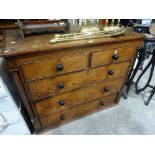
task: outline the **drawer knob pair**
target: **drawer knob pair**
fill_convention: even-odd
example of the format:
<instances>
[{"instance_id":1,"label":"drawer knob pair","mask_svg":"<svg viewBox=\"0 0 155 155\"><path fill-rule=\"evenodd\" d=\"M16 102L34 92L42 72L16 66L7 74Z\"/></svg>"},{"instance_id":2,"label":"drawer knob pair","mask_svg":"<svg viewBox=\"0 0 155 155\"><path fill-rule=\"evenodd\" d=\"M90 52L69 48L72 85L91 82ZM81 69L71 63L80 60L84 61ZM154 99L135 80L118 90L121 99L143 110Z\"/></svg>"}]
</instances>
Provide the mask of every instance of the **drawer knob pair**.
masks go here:
<instances>
[{"instance_id":1,"label":"drawer knob pair","mask_svg":"<svg viewBox=\"0 0 155 155\"><path fill-rule=\"evenodd\" d=\"M111 70L109 70L108 73L108 75L113 75L115 73Z\"/></svg>"},{"instance_id":2,"label":"drawer knob pair","mask_svg":"<svg viewBox=\"0 0 155 155\"><path fill-rule=\"evenodd\" d=\"M66 103L65 102L64 100L60 100L59 103L60 106L62 106Z\"/></svg>"},{"instance_id":3,"label":"drawer knob pair","mask_svg":"<svg viewBox=\"0 0 155 155\"><path fill-rule=\"evenodd\" d=\"M63 64L57 64L56 68L58 72L59 71L62 71L64 67L63 68Z\"/></svg>"},{"instance_id":4,"label":"drawer knob pair","mask_svg":"<svg viewBox=\"0 0 155 155\"><path fill-rule=\"evenodd\" d=\"M64 87L64 83L60 83L56 86L60 89L63 89Z\"/></svg>"},{"instance_id":5,"label":"drawer knob pair","mask_svg":"<svg viewBox=\"0 0 155 155\"><path fill-rule=\"evenodd\" d=\"M65 115L61 115L60 118L60 120L65 120Z\"/></svg>"},{"instance_id":6,"label":"drawer knob pair","mask_svg":"<svg viewBox=\"0 0 155 155\"><path fill-rule=\"evenodd\" d=\"M119 59L119 55L116 53L111 57L115 60L118 60Z\"/></svg>"}]
</instances>

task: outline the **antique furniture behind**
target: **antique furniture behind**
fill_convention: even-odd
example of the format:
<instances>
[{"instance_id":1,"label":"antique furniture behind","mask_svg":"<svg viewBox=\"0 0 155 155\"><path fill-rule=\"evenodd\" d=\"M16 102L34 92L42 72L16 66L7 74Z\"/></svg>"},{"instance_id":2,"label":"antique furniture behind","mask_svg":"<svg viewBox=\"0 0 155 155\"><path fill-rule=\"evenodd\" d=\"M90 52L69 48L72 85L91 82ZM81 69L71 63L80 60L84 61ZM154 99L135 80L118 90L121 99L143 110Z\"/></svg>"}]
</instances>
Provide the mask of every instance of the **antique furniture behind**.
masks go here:
<instances>
[{"instance_id":1,"label":"antique furniture behind","mask_svg":"<svg viewBox=\"0 0 155 155\"><path fill-rule=\"evenodd\" d=\"M143 44L138 50L137 59L137 64L135 65L135 69L133 69L130 73L129 77L126 83L127 86L125 92L124 90L124 95L123 95L125 99L127 99L130 89L131 85L135 82L133 82L137 74L138 70L140 70L143 72L140 74L144 74L144 70L143 67L145 60L149 58L150 56L154 55L153 49L154 51L155 47L155 36L150 34L143 34L145 37ZM151 76L148 80L148 84L151 78L152 80L153 71L152 72L150 75ZM140 80L137 81L136 79L135 83L137 86L137 82ZM138 89L137 87L136 89ZM135 62L136 64L136 61Z\"/></svg>"},{"instance_id":2,"label":"antique furniture behind","mask_svg":"<svg viewBox=\"0 0 155 155\"><path fill-rule=\"evenodd\" d=\"M4 31L0 31L0 52L3 48L5 43L5 32Z\"/></svg>"},{"instance_id":3,"label":"antique furniture behind","mask_svg":"<svg viewBox=\"0 0 155 155\"><path fill-rule=\"evenodd\" d=\"M13 29L18 29L19 28L17 22L18 21L14 19L10 20L12 19L7 20L9 19L0 19L0 30L4 30Z\"/></svg>"},{"instance_id":4,"label":"antique furniture behind","mask_svg":"<svg viewBox=\"0 0 155 155\"><path fill-rule=\"evenodd\" d=\"M24 105L28 113L35 130L37 133L45 131L48 129L57 127L76 119L92 113L118 104L120 97L122 94L122 90L137 53L137 48L139 48L142 43L143 38L140 34L133 32L128 32L123 35L119 36L103 38L87 39L76 41L72 41L65 43L50 44L49 42L53 36L49 35L31 36L21 39L17 38L17 33L11 33L11 31L7 33L6 42L6 48L0 54L0 55L6 59L9 69L15 81Z\"/></svg>"},{"instance_id":5,"label":"antique furniture behind","mask_svg":"<svg viewBox=\"0 0 155 155\"><path fill-rule=\"evenodd\" d=\"M154 48L152 53L149 54L152 54L152 58L151 59L147 65L139 76L135 84L136 93L138 94L139 93L149 87L150 88L152 88L151 92L150 90L151 93L146 102L145 101L145 105L148 105L152 98L155 93L155 86L150 85L150 83L153 77L153 75L155 64L155 48ZM139 83L141 79L144 75L149 69L150 67L151 69L149 75L149 77L146 83L143 87L141 87L137 84Z\"/></svg>"},{"instance_id":6,"label":"antique furniture behind","mask_svg":"<svg viewBox=\"0 0 155 155\"><path fill-rule=\"evenodd\" d=\"M129 91L131 86L134 82L133 82L137 73L139 69L142 71L135 82L135 89L137 94L144 90L148 87L152 88L151 94L150 95L146 102L145 100L145 105L148 105L153 96L155 92L155 87L151 85L150 84L153 74L155 62L154 60L155 56L155 36L150 33L151 21L150 22L148 25L139 25L134 27L134 31L140 33L144 35L144 41L142 45L138 50L137 59L137 65L135 60L135 69L132 69L128 77L128 79L126 83L127 86L124 92L123 96L126 100L127 99ZM139 82L143 76L149 69L150 67L151 69L151 70L149 74L149 78L145 80L147 81L143 88L138 85ZM147 66L143 69L143 65L146 59L148 59L151 55L152 57Z\"/></svg>"},{"instance_id":7,"label":"antique furniture behind","mask_svg":"<svg viewBox=\"0 0 155 155\"><path fill-rule=\"evenodd\" d=\"M24 39L24 36L35 34L56 33L63 33L68 31L68 22L69 21L60 19L58 20L54 19L48 20L50 19L24 19L22 20L18 19L17 22L19 27L21 31L22 36Z\"/></svg>"}]
</instances>

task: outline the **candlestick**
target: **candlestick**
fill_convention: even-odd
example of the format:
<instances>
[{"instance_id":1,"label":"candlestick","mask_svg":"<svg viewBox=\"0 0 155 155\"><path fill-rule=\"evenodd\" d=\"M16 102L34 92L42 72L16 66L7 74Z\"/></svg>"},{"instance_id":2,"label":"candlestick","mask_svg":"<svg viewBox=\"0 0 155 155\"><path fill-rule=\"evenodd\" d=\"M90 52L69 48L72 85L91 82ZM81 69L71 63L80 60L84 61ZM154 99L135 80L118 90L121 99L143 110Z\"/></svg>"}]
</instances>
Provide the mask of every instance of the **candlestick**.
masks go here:
<instances>
[{"instance_id":1,"label":"candlestick","mask_svg":"<svg viewBox=\"0 0 155 155\"><path fill-rule=\"evenodd\" d=\"M112 27L114 24L114 19L112 19L111 24Z\"/></svg>"},{"instance_id":2,"label":"candlestick","mask_svg":"<svg viewBox=\"0 0 155 155\"><path fill-rule=\"evenodd\" d=\"M120 24L120 19L118 19L117 22L117 26L121 25Z\"/></svg>"},{"instance_id":3,"label":"candlestick","mask_svg":"<svg viewBox=\"0 0 155 155\"><path fill-rule=\"evenodd\" d=\"M109 20L107 18L105 21L105 27L109 26L108 25Z\"/></svg>"}]
</instances>

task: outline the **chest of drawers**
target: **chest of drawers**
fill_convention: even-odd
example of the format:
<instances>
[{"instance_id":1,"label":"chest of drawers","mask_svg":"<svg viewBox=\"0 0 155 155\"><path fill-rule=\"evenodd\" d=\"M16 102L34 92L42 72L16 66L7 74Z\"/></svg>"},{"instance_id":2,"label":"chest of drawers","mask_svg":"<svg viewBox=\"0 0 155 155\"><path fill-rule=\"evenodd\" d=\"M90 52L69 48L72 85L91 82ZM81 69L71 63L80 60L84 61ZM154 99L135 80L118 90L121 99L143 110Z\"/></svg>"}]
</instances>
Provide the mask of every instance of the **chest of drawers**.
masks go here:
<instances>
[{"instance_id":1,"label":"chest of drawers","mask_svg":"<svg viewBox=\"0 0 155 155\"><path fill-rule=\"evenodd\" d=\"M11 72L22 100L22 102L28 114L36 133L42 132L48 129L54 128L97 111L116 105L119 101L122 91L124 85L135 58L137 49L141 44L143 38L139 33L129 32L124 35L116 37L103 38L90 40L77 41L65 43L49 44L49 41L52 35L35 36L22 39L17 41L13 44L10 43L15 38L13 34L8 35L6 42L6 51L1 52L0 55L6 59L10 73Z\"/></svg>"}]
</instances>

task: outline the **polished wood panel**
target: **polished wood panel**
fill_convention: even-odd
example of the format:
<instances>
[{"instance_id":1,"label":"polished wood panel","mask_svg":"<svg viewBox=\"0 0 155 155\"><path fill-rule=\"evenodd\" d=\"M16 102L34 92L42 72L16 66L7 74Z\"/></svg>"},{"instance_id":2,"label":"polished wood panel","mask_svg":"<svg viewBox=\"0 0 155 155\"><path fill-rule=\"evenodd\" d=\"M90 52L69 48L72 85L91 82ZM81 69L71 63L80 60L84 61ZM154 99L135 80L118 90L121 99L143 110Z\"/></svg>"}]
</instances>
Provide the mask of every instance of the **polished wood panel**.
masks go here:
<instances>
[{"instance_id":1,"label":"polished wood panel","mask_svg":"<svg viewBox=\"0 0 155 155\"><path fill-rule=\"evenodd\" d=\"M70 109L65 110L61 112L55 113L46 117L40 119L41 121L41 123L44 129L51 127L55 127L71 121L80 117L82 117L86 115L90 114L96 111L106 108L106 107L114 105L115 100L116 96L116 94L114 95L109 96L93 101L80 105L74 107Z\"/></svg>"},{"instance_id":2,"label":"polished wood panel","mask_svg":"<svg viewBox=\"0 0 155 155\"><path fill-rule=\"evenodd\" d=\"M130 47L125 47L113 49L108 49L106 50L93 52L92 57L91 67L92 66L96 66L108 64L113 63L124 61L131 60L133 57L135 53L135 50L136 48L132 46ZM116 56L118 57L115 57Z\"/></svg>"},{"instance_id":3,"label":"polished wood panel","mask_svg":"<svg viewBox=\"0 0 155 155\"><path fill-rule=\"evenodd\" d=\"M17 32L13 31L8 31L7 33L8 35L7 36L6 45L8 49L14 49L10 52L4 53L6 52L1 53L2 56L7 57L22 55L25 55L35 53L33 54L43 53L48 50L52 50L53 51L59 49L76 48L74 47L78 48L93 46L99 46L99 44L104 44L104 46L107 46L108 44L113 45L111 44L119 43L119 44L132 42L132 44L136 42L142 41L143 37L141 34L137 33L131 31L119 36L115 37L107 37L90 39L86 39L78 41L73 41L65 43L51 44L48 42L55 36L50 34L37 36L26 37L23 39L18 39L18 35L19 36L21 32L18 30ZM15 40L17 40L15 44L10 43ZM91 44L90 42L91 40Z\"/></svg>"},{"instance_id":4,"label":"polished wood panel","mask_svg":"<svg viewBox=\"0 0 155 155\"><path fill-rule=\"evenodd\" d=\"M70 92L55 96L51 98L41 101L35 103L36 109L40 117L57 111L63 110L72 106L74 106L85 102L99 98L112 94L119 92L119 91L122 87L123 81L124 83L124 78L120 78L112 81L108 81L95 84L84 87L74 90L73 90Z\"/></svg>"},{"instance_id":5,"label":"polished wood panel","mask_svg":"<svg viewBox=\"0 0 155 155\"><path fill-rule=\"evenodd\" d=\"M103 45L105 44L101 44L94 46L86 46L78 48L64 49L57 50L51 51L52 50L47 51L42 51L36 54L29 54L17 56L12 58L13 57L8 57L6 58L9 63L8 63L10 71L11 70L13 70L18 69L18 65L19 66L22 64L30 62L39 61L45 59L51 59L59 57L70 56L74 55L81 54L88 52L88 54L89 54L95 51L103 51L109 49L116 49L122 47L127 47L129 46L136 47L136 50L139 47L141 42L139 41L131 41L133 42L128 42L114 43ZM1 51L0 54L1 56ZM43 52L43 54L41 53Z\"/></svg>"},{"instance_id":6,"label":"polished wood panel","mask_svg":"<svg viewBox=\"0 0 155 155\"><path fill-rule=\"evenodd\" d=\"M142 35L134 32L128 32L123 35L113 37L89 39L64 43L50 44L49 41L54 36L50 35L31 36L20 39L18 33L10 31L6 36L6 43L0 52L0 55L6 59L10 72L15 76L13 76L23 102L22 102L27 112L36 132L38 133L48 128L58 126L95 111L118 103L122 92L125 81L137 52L136 51L142 43L143 39ZM104 102L99 99L104 98Z\"/></svg>"},{"instance_id":7,"label":"polished wood panel","mask_svg":"<svg viewBox=\"0 0 155 155\"><path fill-rule=\"evenodd\" d=\"M23 74L25 80L31 80L40 78L45 77L52 76L69 72L76 70L86 69L87 65L88 54L80 54L79 55L69 56L59 58L51 59L47 59L33 62L25 64L24 64L21 66Z\"/></svg>"}]
</instances>

